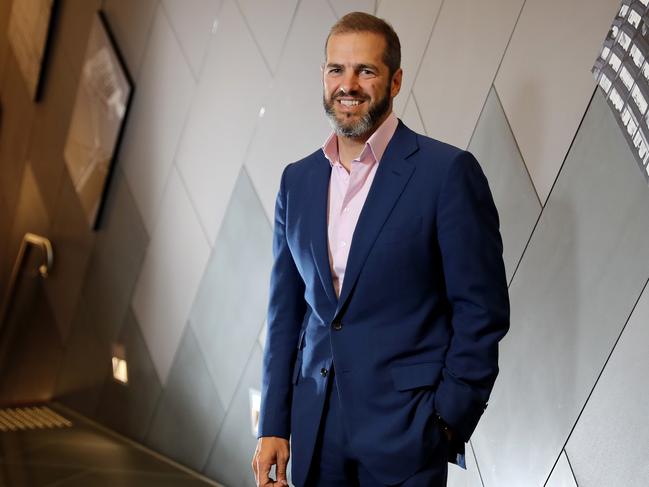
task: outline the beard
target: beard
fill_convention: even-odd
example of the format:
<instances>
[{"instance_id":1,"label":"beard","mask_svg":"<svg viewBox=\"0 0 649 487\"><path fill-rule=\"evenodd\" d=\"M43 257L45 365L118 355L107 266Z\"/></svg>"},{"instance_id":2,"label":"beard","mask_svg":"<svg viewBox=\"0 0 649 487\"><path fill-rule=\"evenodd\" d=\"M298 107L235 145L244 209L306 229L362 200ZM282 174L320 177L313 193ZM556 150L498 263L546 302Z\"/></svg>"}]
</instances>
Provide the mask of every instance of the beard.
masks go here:
<instances>
[{"instance_id":1,"label":"beard","mask_svg":"<svg viewBox=\"0 0 649 487\"><path fill-rule=\"evenodd\" d=\"M338 118L334 106L337 98L344 95L357 97L367 102L370 98L363 93L357 90L353 90L348 93L341 91L336 92L328 100L323 94L323 104L326 114L333 129L337 135L354 139L368 137L376 129L383 118L390 109L390 86L388 82L384 96L369 106L368 110L358 121L347 121L347 114L343 114L342 118Z\"/></svg>"}]
</instances>

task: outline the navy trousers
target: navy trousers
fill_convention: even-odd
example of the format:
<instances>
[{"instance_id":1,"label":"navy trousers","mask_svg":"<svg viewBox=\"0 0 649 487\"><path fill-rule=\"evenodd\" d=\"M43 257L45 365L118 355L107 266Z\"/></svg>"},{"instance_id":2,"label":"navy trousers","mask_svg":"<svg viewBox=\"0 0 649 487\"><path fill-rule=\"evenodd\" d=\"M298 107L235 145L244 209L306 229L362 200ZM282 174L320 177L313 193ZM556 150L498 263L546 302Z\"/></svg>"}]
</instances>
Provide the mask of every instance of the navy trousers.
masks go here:
<instances>
[{"instance_id":1,"label":"navy trousers","mask_svg":"<svg viewBox=\"0 0 649 487\"><path fill-rule=\"evenodd\" d=\"M307 481L304 487L389 487L377 481L372 475L355 457L348 444L348 436L342 420L340 403L336 383L335 374L332 367L328 385L328 389L317 442ZM439 446L439 454L434 455L429 464L402 483L397 487L445 487L447 483L447 464L446 443L443 439Z\"/></svg>"}]
</instances>

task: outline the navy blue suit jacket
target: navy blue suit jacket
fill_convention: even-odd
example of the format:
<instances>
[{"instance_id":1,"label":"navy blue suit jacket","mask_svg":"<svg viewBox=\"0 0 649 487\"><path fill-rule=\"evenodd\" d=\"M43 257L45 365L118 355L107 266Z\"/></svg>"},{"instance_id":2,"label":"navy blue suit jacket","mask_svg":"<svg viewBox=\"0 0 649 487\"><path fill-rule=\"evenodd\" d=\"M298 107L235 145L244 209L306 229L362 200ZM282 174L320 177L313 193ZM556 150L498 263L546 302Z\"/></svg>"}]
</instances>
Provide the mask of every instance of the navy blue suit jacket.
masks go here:
<instances>
[{"instance_id":1,"label":"navy blue suit jacket","mask_svg":"<svg viewBox=\"0 0 649 487\"><path fill-rule=\"evenodd\" d=\"M298 485L304 482L314 449L327 383L320 370L335 367L345 425L350 435L350 448L377 479L385 483L400 483L424 465L441 437L436 413L450 425L462 442L468 440L485 408L498 371L498 343L509 327L509 306L498 217L485 176L472 154L413 132L401 122L382 157L354 233L340 297L336 297L331 277L327 239L327 207L330 164L320 150L284 169L276 204L268 327L264 358L259 436L291 437L293 480Z\"/></svg>"}]
</instances>

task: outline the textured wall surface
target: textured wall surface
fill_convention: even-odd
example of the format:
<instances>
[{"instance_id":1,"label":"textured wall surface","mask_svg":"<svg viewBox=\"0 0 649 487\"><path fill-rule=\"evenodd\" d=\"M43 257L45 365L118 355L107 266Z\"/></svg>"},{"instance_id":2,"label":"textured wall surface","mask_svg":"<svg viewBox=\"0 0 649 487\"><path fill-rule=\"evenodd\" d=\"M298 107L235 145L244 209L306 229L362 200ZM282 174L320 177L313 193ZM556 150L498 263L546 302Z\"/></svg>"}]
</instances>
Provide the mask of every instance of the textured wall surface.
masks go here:
<instances>
[{"instance_id":1,"label":"textured wall surface","mask_svg":"<svg viewBox=\"0 0 649 487\"><path fill-rule=\"evenodd\" d=\"M271 254L272 213L281 169L321 145L331 130L322 112L320 67L324 40L331 23L350 10L366 10L391 20L403 43L404 87L395 104L396 114L415 130L471 150L481 162L499 210L512 307L511 331L501 346L501 373L486 412L467 449L468 472L451 466L448 480L451 487L590 486L646 485L649 436L646 420L647 387L640 387L649 369L646 351L649 302L645 285L649 276L649 192L632 155L589 71L620 1L462 0L60 0L38 104L30 100L5 34L12 0L0 0L0 291L4 292L21 237L28 230L53 239L57 265L44 285L24 284L19 318L41 339L17 336L11 371L0 392L5 399L54 399L231 487L255 485L248 466L255 444L249 412L250 390L259 388ZM98 9L104 12L136 87L99 231L89 231L64 163L63 150L91 23ZM116 344L123 347L130 371L128 387L112 380L111 358ZM33 357L46 357L53 366L44 371ZM38 299L33 310L22 301ZM39 387L23 387L28 378Z\"/></svg>"}]
</instances>

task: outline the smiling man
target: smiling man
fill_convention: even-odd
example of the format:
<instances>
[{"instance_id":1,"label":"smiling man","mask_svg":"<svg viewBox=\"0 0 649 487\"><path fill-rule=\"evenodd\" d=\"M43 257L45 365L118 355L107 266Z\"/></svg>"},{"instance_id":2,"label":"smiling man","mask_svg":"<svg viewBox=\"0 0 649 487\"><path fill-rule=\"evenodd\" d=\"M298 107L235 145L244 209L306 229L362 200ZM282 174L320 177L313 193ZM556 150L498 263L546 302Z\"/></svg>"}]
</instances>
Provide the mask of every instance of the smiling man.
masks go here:
<instances>
[{"instance_id":1,"label":"smiling man","mask_svg":"<svg viewBox=\"0 0 649 487\"><path fill-rule=\"evenodd\" d=\"M390 25L374 16L358 12L346 15L333 26L327 40L323 68L323 105L334 130L321 149L284 169L276 202L271 283L258 444L252 463L258 485L286 485L287 461L292 454L292 481L299 487L394 486L413 487L446 486L447 461L462 462L464 448L485 408L498 371L498 343L509 327L509 306L497 212L480 166L470 153L410 131L392 112L393 100L401 88L400 42ZM270 479L271 466L276 466L277 481Z\"/></svg>"}]
</instances>

